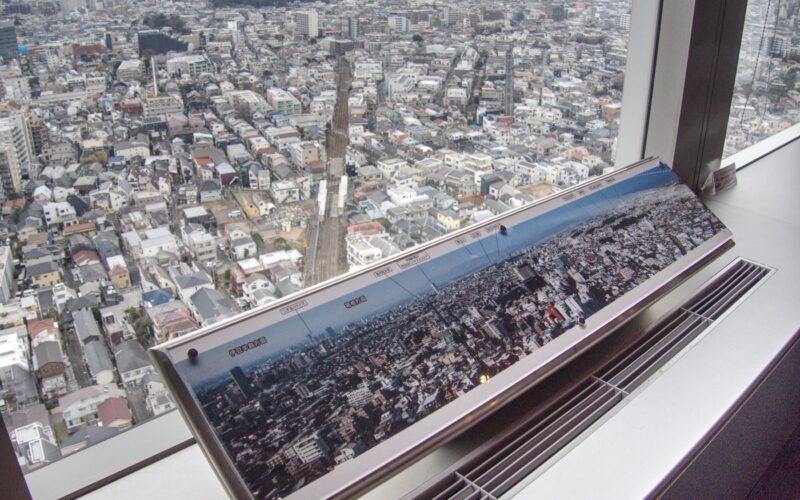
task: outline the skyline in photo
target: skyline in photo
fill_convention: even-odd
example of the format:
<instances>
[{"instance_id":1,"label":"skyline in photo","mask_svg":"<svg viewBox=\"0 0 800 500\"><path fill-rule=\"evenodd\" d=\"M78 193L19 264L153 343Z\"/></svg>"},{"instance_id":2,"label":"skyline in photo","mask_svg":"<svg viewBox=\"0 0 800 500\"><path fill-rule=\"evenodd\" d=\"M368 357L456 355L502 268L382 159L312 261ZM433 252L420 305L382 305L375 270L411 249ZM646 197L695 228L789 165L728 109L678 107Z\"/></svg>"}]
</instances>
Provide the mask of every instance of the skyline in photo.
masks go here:
<instances>
[{"instance_id":1,"label":"skyline in photo","mask_svg":"<svg viewBox=\"0 0 800 500\"><path fill-rule=\"evenodd\" d=\"M593 193L517 225L508 227L508 237L490 235L447 254L422 263L422 271L415 267L393 274L361 289L348 292L343 296L286 318L229 343L200 354L196 363L186 360L177 364L185 382L192 386L218 378L221 366L249 366L308 341L308 334L321 335L329 328L339 331L343 326L386 311L417 296L431 292L430 280L440 287L463 275L494 264L499 260L558 233L578 222L603 213L634 194L678 181L674 173L667 167L658 166L613 185L607 186ZM228 349L264 335L268 340L267 346L250 351L231 360L228 354ZM344 308L342 303L351 296L368 296L368 301L351 309Z\"/></svg>"}]
</instances>

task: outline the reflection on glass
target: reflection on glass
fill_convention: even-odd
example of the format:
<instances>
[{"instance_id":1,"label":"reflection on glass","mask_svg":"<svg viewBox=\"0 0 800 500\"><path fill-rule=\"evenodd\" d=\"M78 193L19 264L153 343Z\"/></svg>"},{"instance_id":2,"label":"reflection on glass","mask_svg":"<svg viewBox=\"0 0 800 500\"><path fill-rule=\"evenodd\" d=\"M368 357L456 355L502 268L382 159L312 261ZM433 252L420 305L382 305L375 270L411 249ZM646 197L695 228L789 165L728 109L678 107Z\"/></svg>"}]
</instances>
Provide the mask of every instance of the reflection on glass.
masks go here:
<instances>
[{"instance_id":1,"label":"reflection on glass","mask_svg":"<svg viewBox=\"0 0 800 500\"><path fill-rule=\"evenodd\" d=\"M729 156L758 142L800 121L800 95L797 84L800 73L800 47L797 43L797 25L800 7L796 2L788 2L765 0L750 0L748 4L733 98L728 125L724 156Z\"/></svg>"}]
</instances>

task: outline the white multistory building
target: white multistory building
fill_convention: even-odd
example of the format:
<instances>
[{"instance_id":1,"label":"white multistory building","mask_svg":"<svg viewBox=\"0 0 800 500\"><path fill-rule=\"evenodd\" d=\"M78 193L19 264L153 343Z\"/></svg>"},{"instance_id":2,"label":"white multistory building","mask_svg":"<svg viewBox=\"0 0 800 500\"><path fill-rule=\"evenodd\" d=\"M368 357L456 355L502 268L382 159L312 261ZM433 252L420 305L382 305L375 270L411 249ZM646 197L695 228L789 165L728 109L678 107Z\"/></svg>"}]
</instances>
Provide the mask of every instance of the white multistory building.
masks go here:
<instances>
[{"instance_id":1,"label":"white multistory building","mask_svg":"<svg viewBox=\"0 0 800 500\"><path fill-rule=\"evenodd\" d=\"M171 74L187 74L192 78L196 78L203 73L213 73L214 69L213 64L204 55L184 55L168 59L166 63L167 71Z\"/></svg>"},{"instance_id":2,"label":"white multistory building","mask_svg":"<svg viewBox=\"0 0 800 500\"><path fill-rule=\"evenodd\" d=\"M14 147L19 168L22 173L27 173L30 179L38 177L38 165L34 155L32 134L26 116L21 112L13 112L7 116L0 118L0 144L6 144Z\"/></svg>"},{"instance_id":3,"label":"white multistory building","mask_svg":"<svg viewBox=\"0 0 800 500\"><path fill-rule=\"evenodd\" d=\"M21 172L15 149L11 144L0 144L0 182L2 185L2 194L6 199L11 193L22 194L22 183Z\"/></svg>"},{"instance_id":4,"label":"white multistory building","mask_svg":"<svg viewBox=\"0 0 800 500\"><path fill-rule=\"evenodd\" d=\"M272 88L267 91L267 100L277 114L290 115L300 114L302 111L302 107L300 101L291 94L285 90L277 88Z\"/></svg>"},{"instance_id":5,"label":"white multistory building","mask_svg":"<svg viewBox=\"0 0 800 500\"><path fill-rule=\"evenodd\" d=\"M397 33L403 33L408 32L410 28L409 24L409 20L405 16L395 15L390 15L387 19L388 28L390 32Z\"/></svg>"},{"instance_id":6,"label":"white multistory building","mask_svg":"<svg viewBox=\"0 0 800 500\"><path fill-rule=\"evenodd\" d=\"M302 10L295 13L295 23L299 34L307 36L310 38L315 38L319 36L319 25L318 14L315 9L309 9L305 10Z\"/></svg>"},{"instance_id":7,"label":"white multistory building","mask_svg":"<svg viewBox=\"0 0 800 500\"><path fill-rule=\"evenodd\" d=\"M9 301L11 297L11 286L13 279L13 269L14 267L11 250L9 246L0 246L0 303L5 303Z\"/></svg>"}]
</instances>

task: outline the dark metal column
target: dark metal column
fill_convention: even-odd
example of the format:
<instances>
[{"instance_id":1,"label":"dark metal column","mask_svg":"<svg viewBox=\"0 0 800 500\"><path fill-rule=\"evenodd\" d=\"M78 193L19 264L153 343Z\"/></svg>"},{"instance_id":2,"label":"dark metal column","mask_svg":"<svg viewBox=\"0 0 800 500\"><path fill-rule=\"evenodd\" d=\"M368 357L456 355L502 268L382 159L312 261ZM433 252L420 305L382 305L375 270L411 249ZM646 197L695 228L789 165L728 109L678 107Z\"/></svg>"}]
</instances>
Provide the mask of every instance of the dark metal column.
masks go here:
<instances>
[{"instance_id":1,"label":"dark metal column","mask_svg":"<svg viewBox=\"0 0 800 500\"><path fill-rule=\"evenodd\" d=\"M32 500L25 480L16 458L16 455L11 442L9 434L6 428L4 420L0 417L0 486L0 496L10 500Z\"/></svg>"},{"instance_id":2,"label":"dark metal column","mask_svg":"<svg viewBox=\"0 0 800 500\"><path fill-rule=\"evenodd\" d=\"M704 0L695 2L690 44L673 167L683 180L697 192L702 187L707 168L713 166L721 160L725 141L731 102L733 94L747 4L747 0Z\"/></svg>"}]
</instances>

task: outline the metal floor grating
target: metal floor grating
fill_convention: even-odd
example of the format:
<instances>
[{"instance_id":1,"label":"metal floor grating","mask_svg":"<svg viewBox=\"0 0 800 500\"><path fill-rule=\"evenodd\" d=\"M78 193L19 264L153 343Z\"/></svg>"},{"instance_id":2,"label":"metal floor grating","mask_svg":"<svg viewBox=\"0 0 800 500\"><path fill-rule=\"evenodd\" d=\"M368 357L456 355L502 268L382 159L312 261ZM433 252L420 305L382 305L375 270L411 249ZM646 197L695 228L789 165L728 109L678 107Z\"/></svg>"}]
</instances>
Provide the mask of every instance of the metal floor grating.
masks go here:
<instances>
[{"instance_id":1,"label":"metal floor grating","mask_svg":"<svg viewBox=\"0 0 800 500\"><path fill-rule=\"evenodd\" d=\"M681 306L660 320L635 342L612 360L580 383L570 392L498 441L494 447L474 451L480 456L467 456L463 466L447 472L411 494L411 498L468 500L495 499L509 491L630 394L738 303L760 282L773 272L771 268L739 258L713 278L696 294Z\"/></svg>"}]
</instances>

